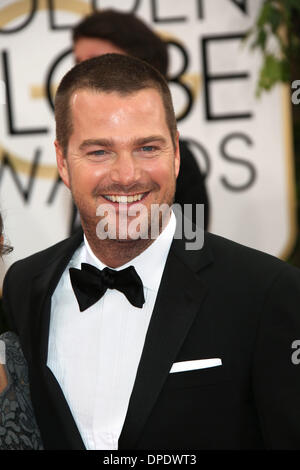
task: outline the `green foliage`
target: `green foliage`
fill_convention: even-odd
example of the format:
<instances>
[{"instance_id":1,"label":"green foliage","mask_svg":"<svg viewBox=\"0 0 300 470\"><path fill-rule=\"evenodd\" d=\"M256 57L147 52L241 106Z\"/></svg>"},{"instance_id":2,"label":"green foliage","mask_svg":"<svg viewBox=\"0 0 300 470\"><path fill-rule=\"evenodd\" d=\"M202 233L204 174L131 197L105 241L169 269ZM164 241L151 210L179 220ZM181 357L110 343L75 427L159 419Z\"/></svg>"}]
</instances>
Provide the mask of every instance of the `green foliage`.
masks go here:
<instances>
[{"instance_id":1,"label":"green foliage","mask_svg":"<svg viewBox=\"0 0 300 470\"><path fill-rule=\"evenodd\" d=\"M250 46L251 50L258 50L262 53L263 61L257 85L257 95L259 96L263 90L269 90L276 84L280 82L289 82L291 78L291 74L290 65L292 60L299 56L300 48L300 39L294 30L295 26L293 20L295 15L300 15L300 0L265 0L263 3L254 26L246 34L245 40L251 40Z\"/></svg>"},{"instance_id":2,"label":"green foliage","mask_svg":"<svg viewBox=\"0 0 300 470\"><path fill-rule=\"evenodd\" d=\"M277 59L274 55L270 54L266 54L263 65L260 71L257 89L256 92L257 96L260 96L262 90L270 90L276 83L281 82L285 82L289 81L290 77L289 66L289 62L285 59Z\"/></svg>"}]
</instances>

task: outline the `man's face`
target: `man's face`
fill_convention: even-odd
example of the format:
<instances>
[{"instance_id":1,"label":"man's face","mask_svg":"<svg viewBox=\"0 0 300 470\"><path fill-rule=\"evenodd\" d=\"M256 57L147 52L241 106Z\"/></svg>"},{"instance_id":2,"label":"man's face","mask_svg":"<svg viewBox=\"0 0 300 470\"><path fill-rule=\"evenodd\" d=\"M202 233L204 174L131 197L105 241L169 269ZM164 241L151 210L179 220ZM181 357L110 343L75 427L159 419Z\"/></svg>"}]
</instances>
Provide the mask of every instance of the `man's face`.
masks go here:
<instances>
[{"instance_id":1,"label":"man's face","mask_svg":"<svg viewBox=\"0 0 300 470\"><path fill-rule=\"evenodd\" d=\"M117 93L98 93L88 90L80 90L71 96L71 107L73 131L69 139L67 156L63 155L61 147L56 141L57 162L60 175L66 185L71 189L74 201L78 208L83 226L90 233L96 233L96 228L99 218L96 213L100 204L108 205L116 214L114 221L117 238L119 238L120 216L142 203L149 224L152 204L172 204L175 192L175 186L179 168L178 135L175 151L167 124L162 99L155 89L146 89L123 97ZM134 217L128 217L128 225Z\"/></svg>"},{"instance_id":2,"label":"man's face","mask_svg":"<svg viewBox=\"0 0 300 470\"><path fill-rule=\"evenodd\" d=\"M74 43L73 51L75 58L76 63L79 63L85 60L105 54L112 53L123 54L127 54L123 50L119 48L111 42L104 39L88 38L83 37L79 39Z\"/></svg>"}]
</instances>

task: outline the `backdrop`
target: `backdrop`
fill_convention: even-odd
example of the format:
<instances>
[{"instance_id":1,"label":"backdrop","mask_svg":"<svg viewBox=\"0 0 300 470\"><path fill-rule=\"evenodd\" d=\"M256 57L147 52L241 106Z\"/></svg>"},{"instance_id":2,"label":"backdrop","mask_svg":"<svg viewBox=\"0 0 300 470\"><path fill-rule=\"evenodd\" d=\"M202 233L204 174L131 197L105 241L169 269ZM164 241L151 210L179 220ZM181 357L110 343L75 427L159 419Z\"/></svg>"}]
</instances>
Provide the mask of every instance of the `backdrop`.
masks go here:
<instances>
[{"instance_id":1,"label":"backdrop","mask_svg":"<svg viewBox=\"0 0 300 470\"><path fill-rule=\"evenodd\" d=\"M261 5L262 0L78 0L0 0L0 158L0 205L4 220L6 238L14 248L14 252L3 260L1 278L12 262L50 245L68 236L70 230L72 209L70 194L59 180L55 164L54 140L53 95L62 76L73 64L71 49L71 28L85 15L99 8L117 8L123 11L133 11L169 41L171 88L181 135L188 140L206 177L211 209L210 231L283 258L291 251L296 235L293 159L291 141L290 91L280 85L259 100L255 98L255 87L261 60L259 55L249 52L249 45L242 44L241 38L253 24Z\"/></svg>"}]
</instances>

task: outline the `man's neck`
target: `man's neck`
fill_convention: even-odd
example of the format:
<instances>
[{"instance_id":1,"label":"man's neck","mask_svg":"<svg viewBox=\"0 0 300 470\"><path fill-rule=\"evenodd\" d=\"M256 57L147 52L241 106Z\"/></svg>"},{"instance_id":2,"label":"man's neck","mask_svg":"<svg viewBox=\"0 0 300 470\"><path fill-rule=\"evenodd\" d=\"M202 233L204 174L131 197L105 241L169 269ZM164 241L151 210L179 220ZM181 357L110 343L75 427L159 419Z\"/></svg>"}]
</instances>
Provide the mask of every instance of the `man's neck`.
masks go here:
<instances>
[{"instance_id":1,"label":"man's neck","mask_svg":"<svg viewBox=\"0 0 300 470\"><path fill-rule=\"evenodd\" d=\"M86 238L91 249L95 256L105 265L112 268L117 268L124 265L139 255L149 247L154 241L154 239L126 240L109 240L111 239L100 240L96 237L90 235L88 231L84 230Z\"/></svg>"}]
</instances>

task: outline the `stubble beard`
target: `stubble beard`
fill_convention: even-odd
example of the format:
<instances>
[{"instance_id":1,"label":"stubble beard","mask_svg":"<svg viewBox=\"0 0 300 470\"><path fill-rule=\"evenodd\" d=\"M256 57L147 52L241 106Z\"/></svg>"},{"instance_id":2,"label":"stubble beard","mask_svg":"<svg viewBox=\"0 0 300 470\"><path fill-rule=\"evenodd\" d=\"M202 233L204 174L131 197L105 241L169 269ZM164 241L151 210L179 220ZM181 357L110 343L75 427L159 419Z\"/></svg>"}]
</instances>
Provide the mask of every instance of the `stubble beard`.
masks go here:
<instances>
[{"instance_id":1,"label":"stubble beard","mask_svg":"<svg viewBox=\"0 0 300 470\"><path fill-rule=\"evenodd\" d=\"M151 237L151 228L153 225L153 214L150 207L147 216L147 230L142 233L140 238L134 239L128 237L124 239L117 236L116 238L110 237L103 239L99 239L97 232L97 226L100 218L96 216L98 195L102 193L95 191L93 193L95 204L94 214L82 198L78 198L71 189L72 196L79 213L82 227L89 244L93 252L102 262L108 266L115 267L121 266L137 256L141 253L153 243L155 239ZM170 209L174 201L176 185L176 178L174 173L174 179L170 188L169 188L162 201L155 200L151 205L155 205L166 204ZM164 215L159 211L159 225L157 235L158 236L167 224L169 217ZM169 210L169 215L172 213Z\"/></svg>"}]
</instances>

